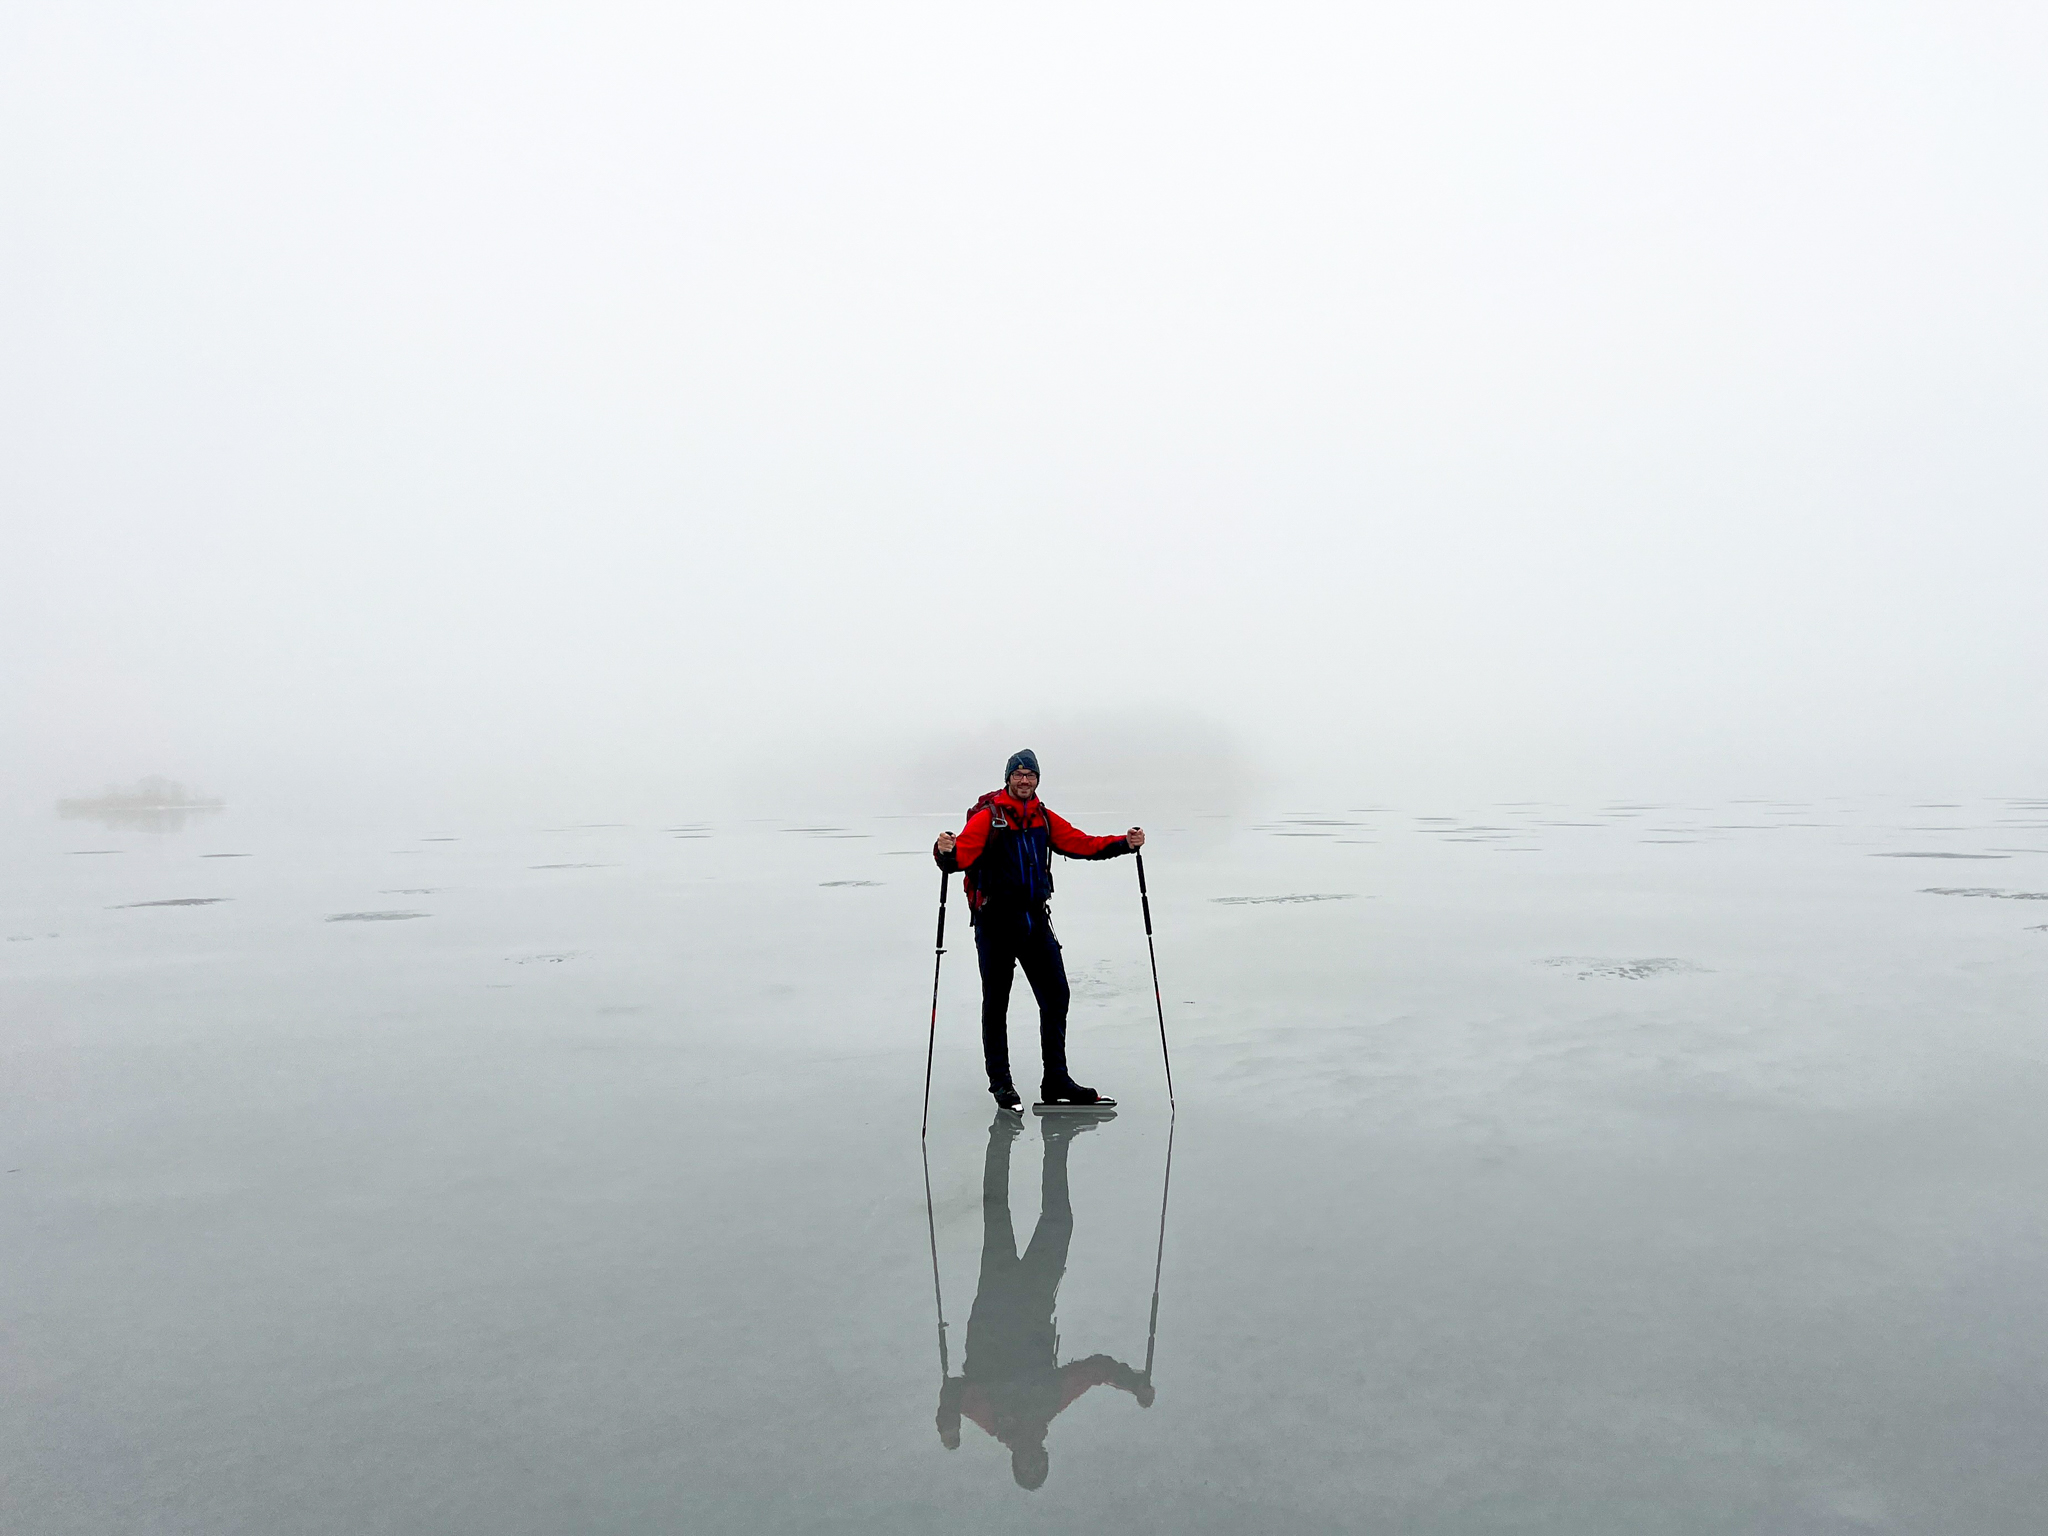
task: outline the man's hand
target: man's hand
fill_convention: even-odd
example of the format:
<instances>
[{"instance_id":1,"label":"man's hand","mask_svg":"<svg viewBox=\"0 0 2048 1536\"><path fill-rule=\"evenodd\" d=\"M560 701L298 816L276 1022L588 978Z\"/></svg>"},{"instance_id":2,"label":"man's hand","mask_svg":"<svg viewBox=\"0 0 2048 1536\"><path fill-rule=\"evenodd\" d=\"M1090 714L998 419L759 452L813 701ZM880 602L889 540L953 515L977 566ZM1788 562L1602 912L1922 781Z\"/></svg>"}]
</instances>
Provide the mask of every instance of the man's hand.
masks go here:
<instances>
[{"instance_id":1,"label":"man's hand","mask_svg":"<svg viewBox=\"0 0 2048 1536\"><path fill-rule=\"evenodd\" d=\"M1132 827L1125 835L1129 846L1134 850L1142 848L1146 839L1146 835L1142 828Z\"/></svg>"},{"instance_id":2,"label":"man's hand","mask_svg":"<svg viewBox=\"0 0 2048 1536\"><path fill-rule=\"evenodd\" d=\"M955 835L949 832L942 832L938 837L935 844L935 851L940 854L948 854L954 851L956 844Z\"/></svg>"}]
</instances>

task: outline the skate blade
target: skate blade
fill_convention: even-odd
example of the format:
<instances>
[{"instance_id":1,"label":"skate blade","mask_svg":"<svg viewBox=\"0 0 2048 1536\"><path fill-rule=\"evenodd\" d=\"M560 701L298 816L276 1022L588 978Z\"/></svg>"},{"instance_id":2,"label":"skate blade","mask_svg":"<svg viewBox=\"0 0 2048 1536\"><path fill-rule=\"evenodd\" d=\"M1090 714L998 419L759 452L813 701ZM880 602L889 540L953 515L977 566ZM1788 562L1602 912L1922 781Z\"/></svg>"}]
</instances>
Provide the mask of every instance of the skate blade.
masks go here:
<instances>
[{"instance_id":1,"label":"skate blade","mask_svg":"<svg viewBox=\"0 0 2048 1536\"><path fill-rule=\"evenodd\" d=\"M1034 1104L1033 1113L1040 1115L1074 1115L1104 1118L1114 1117L1116 1110L1116 1100L1104 1100L1090 1104L1074 1104L1042 1101Z\"/></svg>"}]
</instances>

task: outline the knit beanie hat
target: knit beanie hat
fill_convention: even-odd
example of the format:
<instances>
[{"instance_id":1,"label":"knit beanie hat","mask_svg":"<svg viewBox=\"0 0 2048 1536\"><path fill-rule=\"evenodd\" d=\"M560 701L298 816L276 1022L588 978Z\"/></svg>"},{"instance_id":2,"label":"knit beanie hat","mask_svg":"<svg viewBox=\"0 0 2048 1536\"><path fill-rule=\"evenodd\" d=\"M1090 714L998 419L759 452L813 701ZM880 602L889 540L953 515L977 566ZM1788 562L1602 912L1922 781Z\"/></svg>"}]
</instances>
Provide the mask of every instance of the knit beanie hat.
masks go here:
<instances>
[{"instance_id":1,"label":"knit beanie hat","mask_svg":"<svg viewBox=\"0 0 2048 1536\"><path fill-rule=\"evenodd\" d=\"M1039 763L1034 752L1029 749L1024 749L1013 754L1006 763L1003 777L1006 784L1011 774L1021 768L1029 771L1036 775L1040 773Z\"/></svg>"}]
</instances>

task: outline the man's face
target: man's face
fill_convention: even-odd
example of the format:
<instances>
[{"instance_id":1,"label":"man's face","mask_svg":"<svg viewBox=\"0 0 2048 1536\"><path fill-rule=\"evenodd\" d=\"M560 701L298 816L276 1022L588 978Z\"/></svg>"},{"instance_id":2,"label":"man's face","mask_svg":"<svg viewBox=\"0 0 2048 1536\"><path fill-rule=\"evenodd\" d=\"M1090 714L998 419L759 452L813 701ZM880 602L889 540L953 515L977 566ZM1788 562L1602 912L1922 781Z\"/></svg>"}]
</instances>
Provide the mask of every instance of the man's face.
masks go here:
<instances>
[{"instance_id":1,"label":"man's face","mask_svg":"<svg viewBox=\"0 0 2048 1536\"><path fill-rule=\"evenodd\" d=\"M1008 790L1012 797L1020 801L1028 801L1034 797L1040 776L1034 771L1020 767L1010 774L1007 783Z\"/></svg>"}]
</instances>

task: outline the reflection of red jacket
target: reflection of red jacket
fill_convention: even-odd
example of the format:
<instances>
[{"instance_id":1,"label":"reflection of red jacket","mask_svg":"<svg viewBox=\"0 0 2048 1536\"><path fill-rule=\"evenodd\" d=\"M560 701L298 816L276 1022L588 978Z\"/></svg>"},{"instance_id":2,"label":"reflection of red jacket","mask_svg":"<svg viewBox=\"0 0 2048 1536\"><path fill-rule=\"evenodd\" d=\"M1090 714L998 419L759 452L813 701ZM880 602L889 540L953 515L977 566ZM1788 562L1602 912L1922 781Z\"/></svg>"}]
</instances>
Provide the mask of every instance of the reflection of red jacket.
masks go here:
<instances>
[{"instance_id":1,"label":"reflection of red jacket","mask_svg":"<svg viewBox=\"0 0 2048 1536\"><path fill-rule=\"evenodd\" d=\"M1135 1391L1133 1383L1139 1380L1132 1370L1104 1354L1070 1362L1059 1370L1060 1402L1049 1417L1055 1416L1095 1385L1114 1384L1128 1391ZM968 1381L960 1401L961 1412L992 1436L1001 1438L996 1426L996 1406L978 1382Z\"/></svg>"}]
</instances>

